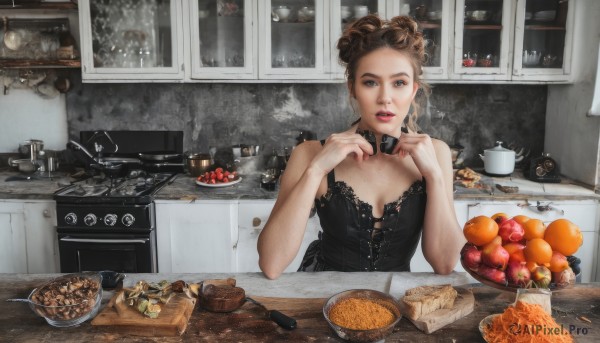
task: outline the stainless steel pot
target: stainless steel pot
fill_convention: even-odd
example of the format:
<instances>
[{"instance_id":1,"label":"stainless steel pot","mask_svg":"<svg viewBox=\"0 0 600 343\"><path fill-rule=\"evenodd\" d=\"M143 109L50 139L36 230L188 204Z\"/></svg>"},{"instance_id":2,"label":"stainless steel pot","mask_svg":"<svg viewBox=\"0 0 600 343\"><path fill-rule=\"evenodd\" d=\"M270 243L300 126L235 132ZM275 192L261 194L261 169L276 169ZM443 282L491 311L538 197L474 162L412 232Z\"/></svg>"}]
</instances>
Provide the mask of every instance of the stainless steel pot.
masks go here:
<instances>
[{"instance_id":1,"label":"stainless steel pot","mask_svg":"<svg viewBox=\"0 0 600 343\"><path fill-rule=\"evenodd\" d=\"M19 151L23 158L29 157L31 161L38 159L40 153L44 147L44 141L35 139L30 139L19 144Z\"/></svg>"},{"instance_id":2,"label":"stainless steel pot","mask_svg":"<svg viewBox=\"0 0 600 343\"><path fill-rule=\"evenodd\" d=\"M8 162L10 166L17 167L19 171L19 172L26 173L31 173L35 172L38 168L39 167L36 163L36 161L33 161L29 159L15 159L9 158Z\"/></svg>"},{"instance_id":3,"label":"stainless steel pot","mask_svg":"<svg viewBox=\"0 0 600 343\"><path fill-rule=\"evenodd\" d=\"M211 158L210 154L204 153L186 153L186 163L187 169L191 176L196 177L201 175L208 171L211 166Z\"/></svg>"}]
</instances>

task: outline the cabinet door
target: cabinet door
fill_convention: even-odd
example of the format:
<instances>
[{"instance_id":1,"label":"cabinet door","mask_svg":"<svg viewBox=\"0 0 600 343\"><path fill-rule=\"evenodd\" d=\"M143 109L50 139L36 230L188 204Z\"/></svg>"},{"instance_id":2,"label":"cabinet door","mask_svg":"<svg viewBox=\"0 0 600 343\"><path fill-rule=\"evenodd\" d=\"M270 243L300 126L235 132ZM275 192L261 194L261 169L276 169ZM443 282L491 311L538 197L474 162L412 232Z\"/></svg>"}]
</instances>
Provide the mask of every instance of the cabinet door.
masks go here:
<instances>
[{"instance_id":1,"label":"cabinet door","mask_svg":"<svg viewBox=\"0 0 600 343\"><path fill-rule=\"evenodd\" d=\"M79 2L80 26L82 38L82 80L117 80L121 82L145 80L177 80L183 78L183 58L182 17L181 0L120 0L104 1L84 0Z\"/></svg>"},{"instance_id":2,"label":"cabinet door","mask_svg":"<svg viewBox=\"0 0 600 343\"><path fill-rule=\"evenodd\" d=\"M257 52L257 27L254 21L257 16L257 8L255 0L247 0L226 3L220 0L196 0L190 1L189 14L190 18L192 70L191 77L198 79L256 79L258 75L254 57Z\"/></svg>"},{"instance_id":3,"label":"cabinet door","mask_svg":"<svg viewBox=\"0 0 600 343\"><path fill-rule=\"evenodd\" d=\"M234 249L237 226L237 201L197 201L193 203L156 201L158 268L160 272L184 273L233 272L235 268Z\"/></svg>"},{"instance_id":4,"label":"cabinet door","mask_svg":"<svg viewBox=\"0 0 600 343\"><path fill-rule=\"evenodd\" d=\"M449 42L453 30L454 14L454 7L452 1L444 0L395 0L390 2L387 18L399 15L409 15L417 20L427 42L426 51L428 57L423 69L423 77L427 80L443 80L448 78Z\"/></svg>"},{"instance_id":5,"label":"cabinet door","mask_svg":"<svg viewBox=\"0 0 600 343\"><path fill-rule=\"evenodd\" d=\"M54 201L47 201L31 202L29 201L24 203L24 212L25 228L27 247L27 259L28 273L55 273L60 272L57 235L56 230L56 205Z\"/></svg>"},{"instance_id":6,"label":"cabinet door","mask_svg":"<svg viewBox=\"0 0 600 343\"><path fill-rule=\"evenodd\" d=\"M258 264L257 239L266 222L269 217L275 201L273 200L253 200L251 201L241 201L239 204L239 236L237 246L237 272L261 272ZM317 238L320 227L319 218L315 216L309 219L302 243L296 257L283 272L296 272L301 262L308 245Z\"/></svg>"},{"instance_id":7,"label":"cabinet door","mask_svg":"<svg viewBox=\"0 0 600 343\"><path fill-rule=\"evenodd\" d=\"M25 232L24 221L23 207L22 203L0 202L0 273L28 273L27 264Z\"/></svg>"},{"instance_id":8,"label":"cabinet door","mask_svg":"<svg viewBox=\"0 0 600 343\"><path fill-rule=\"evenodd\" d=\"M509 51L511 46L511 28L513 24L512 6L513 0L457 0L456 5L455 28L454 63L453 78L458 79L481 80L509 80L512 61Z\"/></svg>"},{"instance_id":9,"label":"cabinet door","mask_svg":"<svg viewBox=\"0 0 600 343\"><path fill-rule=\"evenodd\" d=\"M265 79L280 79L284 80L301 79L330 79L329 60L329 40L324 31L325 27L326 7L323 0L307 0L303 1L285 0L266 0L259 2L258 12L259 24L259 77Z\"/></svg>"},{"instance_id":10,"label":"cabinet door","mask_svg":"<svg viewBox=\"0 0 600 343\"><path fill-rule=\"evenodd\" d=\"M574 13L575 1L552 0L524 0L517 3L514 58L513 79L518 80L530 80L553 81L568 80L571 72L572 35L574 24Z\"/></svg>"},{"instance_id":11,"label":"cabinet door","mask_svg":"<svg viewBox=\"0 0 600 343\"><path fill-rule=\"evenodd\" d=\"M330 50L330 61L332 76L335 79L344 79L344 75L345 69L339 64L337 43L342 33L352 22L368 13L374 14L378 14L382 17L385 17L386 9L386 4L385 0L329 0L329 12Z\"/></svg>"}]
</instances>

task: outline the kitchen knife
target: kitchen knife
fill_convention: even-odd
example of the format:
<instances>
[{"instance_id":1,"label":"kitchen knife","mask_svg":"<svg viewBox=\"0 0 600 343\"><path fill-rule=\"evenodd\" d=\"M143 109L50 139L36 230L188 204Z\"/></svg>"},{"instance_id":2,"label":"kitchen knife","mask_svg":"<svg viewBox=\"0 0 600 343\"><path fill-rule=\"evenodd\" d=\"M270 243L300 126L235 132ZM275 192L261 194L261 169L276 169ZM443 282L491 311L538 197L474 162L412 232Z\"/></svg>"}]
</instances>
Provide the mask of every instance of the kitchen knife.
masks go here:
<instances>
[{"instance_id":1,"label":"kitchen knife","mask_svg":"<svg viewBox=\"0 0 600 343\"><path fill-rule=\"evenodd\" d=\"M246 297L246 300L251 302L257 305L262 308L265 312L267 317L276 323L283 328L288 330L292 330L296 328L296 324L297 324L296 320L278 311L274 310L268 310L264 305L257 301L249 297Z\"/></svg>"}]
</instances>

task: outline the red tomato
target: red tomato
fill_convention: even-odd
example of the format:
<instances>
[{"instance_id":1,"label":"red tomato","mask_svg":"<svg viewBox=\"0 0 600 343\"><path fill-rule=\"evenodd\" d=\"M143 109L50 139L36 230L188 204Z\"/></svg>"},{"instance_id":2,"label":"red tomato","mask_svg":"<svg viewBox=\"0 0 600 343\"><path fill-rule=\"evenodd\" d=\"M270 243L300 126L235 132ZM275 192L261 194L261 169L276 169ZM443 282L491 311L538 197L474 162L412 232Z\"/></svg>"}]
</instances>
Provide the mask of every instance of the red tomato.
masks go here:
<instances>
[{"instance_id":1,"label":"red tomato","mask_svg":"<svg viewBox=\"0 0 600 343\"><path fill-rule=\"evenodd\" d=\"M215 169L215 172L218 173L223 173L223 168L219 167Z\"/></svg>"},{"instance_id":2,"label":"red tomato","mask_svg":"<svg viewBox=\"0 0 600 343\"><path fill-rule=\"evenodd\" d=\"M224 175L221 173L217 173L216 175L216 179L220 181L223 180Z\"/></svg>"}]
</instances>

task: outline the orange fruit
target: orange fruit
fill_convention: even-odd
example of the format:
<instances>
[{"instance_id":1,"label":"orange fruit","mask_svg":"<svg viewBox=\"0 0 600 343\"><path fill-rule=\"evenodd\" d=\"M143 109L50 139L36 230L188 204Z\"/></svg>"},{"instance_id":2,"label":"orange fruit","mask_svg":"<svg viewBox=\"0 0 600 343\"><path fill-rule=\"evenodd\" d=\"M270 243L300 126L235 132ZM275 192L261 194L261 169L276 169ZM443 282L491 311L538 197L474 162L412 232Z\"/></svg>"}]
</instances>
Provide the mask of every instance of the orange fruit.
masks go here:
<instances>
[{"instance_id":1,"label":"orange fruit","mask_svg":"<svg viewBox=\"0 0 600 343\"><path fill-rule=\"evenodd\" d=\"M531 272L534 272L536 268L540 266L536 263L532 261L527 261L526 264L527 269Z\"/></svg>"},{"instance_id":2,"label":"orange fruit","mask_svg":"<svg viewBox=\"0 0 600 343\"><path fill-rule=\"evenodd\" d=\"M515 261L520 262L525 262L526 260L524 255L523 250L525 246L522 244L512 242L514 243L508 243L503 246L503 247L509 254L509 262Z\"/></svg>"},{"instance_id":3,"label":"orange fruit","mask_svg":"<svg viewBox=\"0 0 600 343\"><path fill-rule=\"evenodd\" d=\"M568 261L564 255L559 252L555 251L554 251L551 258L549 268L551 272L557 272L555 273L561 272L565 270L570 267L569 266Z\"/></svg>"},{"instance_id":4,"label":"orange fruit","mask_svg":"<svg viewBox=\"0 0 600 343\"><path fill-rule=\"evenodd\" d=\"M524 231L524 237L526 240L530 240L534 238L544 238L544 233L546 229L545 225L541 220L532 218L528 220L522 224Z\"/></svg>"},{"instance_id":5,"label":"orange fruit","mask_svg":"<svg viewBox=\"0 0 600 343\"><path fill-rule=\"evenodd\" d=\"M525 257L528 262L534 262L538 264L542 264L549 263L551 260L553 251L549 243L547 243L544 239L538 238L534 238L534 239L527 241L524 249L523 250Z\"/></svg>"},{"instance_id":6,"label":"orange fruit","mask_svg":"<svg viewBox=\"0 0 600 343\"><path fill-rule=\"evenodd\" d=\"M467 241L477 246L481 246L486 244L492 241L498 234L499 229L498 225L494 220L489 217L485 216L478 216L473 218L466 222L463 231L465 237Z\"/></svg>"},{"instance_id":7,"label":"orange fruit","mask_svg":"<svg viewBox=\"0 0 600 343\"><path fill-rule=\"evenodd\" d=\"M525 222L529 220L530 218L524 215L518 215L511 218L523 226Z\"/></svg>"},{"instance_id":8,"label":"orange fruit","mask_svg":"<svg viewBox=\"0 0 600 343\"><path fill-rule=\"evenodd\" d=\"M566 256L572 256L579 248L583 242L583 236L578 226L566 219L558 219L549 224L544 234L544 239L549 243L553 250L557 251Z\"/></svg>"}]
</instances>

